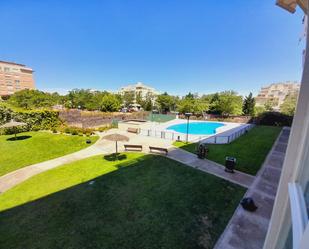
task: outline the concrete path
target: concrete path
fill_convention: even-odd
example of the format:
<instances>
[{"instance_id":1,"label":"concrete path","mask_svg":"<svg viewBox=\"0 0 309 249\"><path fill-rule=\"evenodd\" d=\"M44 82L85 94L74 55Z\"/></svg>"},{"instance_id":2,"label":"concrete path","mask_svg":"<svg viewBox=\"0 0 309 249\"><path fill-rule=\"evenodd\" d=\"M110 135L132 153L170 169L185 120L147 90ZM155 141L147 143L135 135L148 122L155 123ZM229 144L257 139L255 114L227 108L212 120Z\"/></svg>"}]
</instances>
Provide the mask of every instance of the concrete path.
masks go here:
<instances>
[{"instance_id":1,"label":"concrete path","mask_svg":"<svg viewBox=\"0 0 309 249\"><path fill-rule=\"evenodd\" d=\"M211 174L247 188L251 186L253 182L255 177L241 172L237 171L233 174L225 172L223 166L212 161L203 159L199 159L196 155L181 149L173 147L169 152L167 157L180 162L189 166Z\"/></svg>"},{"instance_id":2,"label":"concrete path","mask_svg":"<svg viewBox=\"0 0 309 249\"><path fill-rule=\"evenodd\" d=\"M28 179L33 176L44 171L54 168L63 164L71 163L71 162L89 157L97 155L106 153L107 152L101 149L100 150L101 140L99 140L93 145L85 149L78 151L77 152L60 157L50 160L39 163L25 167L9 173L5 175L0 177L0 193L1 193Z\"/></svg>"},{"instance_id":3,"label":"concrete path","mask_svg":"<svg viewBox=\"0 0 309 249\"><path fill-rule=\"evenodd\" d=\"M290 128L283 128L274 145L268 155L261 169L258 173L253 183L248 190L245 196L248 197L252 197L258 207L257 211L253 213L246 211L240 206L238 207L225 230L218 241L214 249L262 249L268 228L269 223L280 177L290 132Z\"/></svg>"},{"instance_id":4,"label":"concrete path","mask_svg":"<svg viewBox=\"0 0 309 249\"><path fill-rule=\"evenodd\" d=\"M7 174L0 177L0 193L2 193L24 181L35 175L50 169L79 160L87 158L93 156L98 155L109 154L115 152L115 143L101 138L107 135L114 133L122 134L127 136L131 139L125 143L134 144L142 144L144 148L143 152L148 153L148 149L149 145L161 147L170 148L172 141L163 140L158 138L146 137L139 136L135 134L129 133L115 129L112 129L106 132L98 134L100 137L98 141L94 144L84 149L71 154L70 154L50 160L39 163L22 168ZM123 151L123 143L118 142L119 151Z\"/></svg>"}]
</instances>

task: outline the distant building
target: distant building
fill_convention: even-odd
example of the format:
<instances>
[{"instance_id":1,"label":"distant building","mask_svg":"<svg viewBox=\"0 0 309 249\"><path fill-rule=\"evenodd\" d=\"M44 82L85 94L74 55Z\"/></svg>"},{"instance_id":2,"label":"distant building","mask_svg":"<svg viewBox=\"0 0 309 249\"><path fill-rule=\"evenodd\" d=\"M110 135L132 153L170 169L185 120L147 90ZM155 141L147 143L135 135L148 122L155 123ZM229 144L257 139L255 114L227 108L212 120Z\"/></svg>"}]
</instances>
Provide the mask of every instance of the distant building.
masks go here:
<instances>
[{"instance_id":1,"label":"distant building","mask_svg":"<svg viewBox=\"0 0 309 249\"><path fill-rule=\"evenodd\" d=\"M267 102L271 101L274 105L273 108L277 110L279 110L281 105L284 101L285 97L290 94L297 93L297 95L300 89L300 85L298 82L294 82L288 81L289 82L275 83L265 87L262 87L259 93L255 99L256 101L256 105L259 106L264 106Z\"/></svg>"},{"instance_id":2,"label":"distant building","mask_svg":"<svg viewBox=\"0 0 309 249\"><path fill-rule=\"evenodd\" d=\"M121 88L119 92L122 96L123 95L126 93L134 93L135 97L139 94L140 94L141 98L143 99L147 98L145 97L150 94L151 95L155 97L156 96L160 93L153 88L145 85L141 82L137 82L136 84L129 85Z\"/></svg>"},{"instance_id":3,"label":"distant building","mask_svg":"<svg viewBox=\"0 0 309 249\"><path fill-rule=\"evenodd\" d=\"M15 93L17 91L25 89L34 89L35 87L33 76L33 72L35 72L30 68L26 67L25 65L11 62L1 61L0 62L0 96L10 95Z\"/></svg>"}]
</instances>

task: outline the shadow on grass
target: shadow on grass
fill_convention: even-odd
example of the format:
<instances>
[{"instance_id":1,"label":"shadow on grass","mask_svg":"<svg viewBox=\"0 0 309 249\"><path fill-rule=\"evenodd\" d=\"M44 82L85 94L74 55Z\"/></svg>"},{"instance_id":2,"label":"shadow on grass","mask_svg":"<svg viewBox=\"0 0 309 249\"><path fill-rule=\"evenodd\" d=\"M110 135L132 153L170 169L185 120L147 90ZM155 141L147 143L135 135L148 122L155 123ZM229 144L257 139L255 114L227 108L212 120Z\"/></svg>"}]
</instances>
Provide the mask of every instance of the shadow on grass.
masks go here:
<instances>
[{"instance_id":1,"label":"shadow on grass","mask_svg":"<svg viewBox=\"0 0 309 249\"><path fill-rule=\"evenodd\" d=\"M105 155L104 158L105 160L110 161L119 161L127 159L127 155L118 153L117 156L114 152L113 154Z\"/></svg>"},{"instance_id":2,"label":"shadow on grass","mask_svg":"<svg viewBox=\"0 0 309 249\"><path fill-rule=\"evenodd\" d=\"M85 238L96 242L90 246L94 249L105 248L121 248L125 249L136 248L162 248L167 243L166 248L172 249L187 248L200 248L201 234L208 234L202 244L212 248L222 232L246 190L242 188L210 175L200 172L169 159L150 155L132 160L132 167L125 168L92 178L92 186L87 182L77 184L50 194L44 197L10 209L0 213L1 226L0 231L0 241L3 248L39 248L52 249L56 245L49 241L55 241L61 237L61 248L70 248L74 243L74 248L83 249ZM167 239L163 246L160 240L163 234ZM35 239L40 232L40 240ZM78 172L82 177L83 171ZM157 215L163 211L164 215ZM41 224L45 224L43 231ZM141 226L147 228L141 230Z\"/></svg>"},{"instance_id":3,"label":"shadow on grass","mask_svg":"<svg viewBox=\"0 0 309 249\"><path fill-rule=\"evenodd\" d=\"M6 139L8 141L14 141L25 140L30 138L33 136L25 135L23 136L19 136L15 137L17 138L13 137Z\"/></svg>"}]
</instances>

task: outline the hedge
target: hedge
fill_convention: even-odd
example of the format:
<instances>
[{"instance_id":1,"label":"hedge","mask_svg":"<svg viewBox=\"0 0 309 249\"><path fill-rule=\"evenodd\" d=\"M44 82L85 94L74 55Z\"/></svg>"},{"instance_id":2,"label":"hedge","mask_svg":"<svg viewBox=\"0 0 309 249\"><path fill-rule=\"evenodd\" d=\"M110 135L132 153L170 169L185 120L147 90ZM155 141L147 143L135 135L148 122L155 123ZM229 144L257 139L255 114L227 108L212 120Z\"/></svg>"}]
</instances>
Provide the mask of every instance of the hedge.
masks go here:
<instances>
[{"instance_id":1,"label":"hedge","mask_svg":"<svg viewBox=\"0 0 309 249\"><path fill-rule=\"evenodd\" d=\"M50 110L34 110L14 111L4 106L0 106L0 123L2 124L8 122L12 119L18 121L27 123L27 126L21 127L17 127L19 132L35 130L52 130L56 128L62 124L61 120L59 118L59 112ZM12 134L12 129L3 129L5 134Z\"/></svg>"}]
</instances>

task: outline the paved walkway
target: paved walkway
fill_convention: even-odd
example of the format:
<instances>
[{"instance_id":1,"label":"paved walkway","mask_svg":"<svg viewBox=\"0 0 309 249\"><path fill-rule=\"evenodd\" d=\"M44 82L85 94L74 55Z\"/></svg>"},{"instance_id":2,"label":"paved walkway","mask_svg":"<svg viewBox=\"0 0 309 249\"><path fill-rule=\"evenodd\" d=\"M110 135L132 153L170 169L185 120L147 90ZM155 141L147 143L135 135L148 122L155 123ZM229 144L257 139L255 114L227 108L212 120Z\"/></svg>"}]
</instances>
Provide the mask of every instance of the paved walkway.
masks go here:
<instances>
[{"instance_id":1,"label":"paved walkway","mask_svg":"<svg viewBox=\"0 0 309 249\"><path fill-rule=\"evenodd\" d=\"M147 153L149 145L161 147L170 148L172 141L163 140L158 138L144 137L122 131L112 129L107 132L99 134L100 138L96 143L84 149L71 154L70 154L50 160L39 163L22 168L7 174L0 177L0 194L35 175L50 169L79 160L87 158L93 156L98 155L109 154L115 152L115 142L113 142L102 139L103 136L114 133L124 134L130 138L130 141L126 143L137 144L144 144L144 152ZM119 152L123 150L123 143L119 142L118 144L119 148Z\"/></svg>"},{"instance_id":2,"label":"paved walkway","mask_svg":"<svg viewBox=\"0 0 309 249\"><path fill-rule=\"evenodd\" d=\"M171 148L167 157L180 162L186 165L217 176L224 179L242 186L248 188L252 185L253 182L255 177L251 175L250 175L237 171L233 174L225 172L224 170L224 166L223 166L212 161L197 158L197 156L196 155L181 149L176 148Z\"/></svg>"},{"instance_id":3,"label":"paved walkway","mask_svg":"<svg viewBox=\"0 0 309 249\"><path fill-rule=\"evenodd\" d=\"M253 183L248 190L245 196L248 197L252 197L255 201L258 207L257 211L253 213L246 211L240 206L238 207L225 230L218 241L214 249L262 249L268 228L269 223L275 198L280 177L288 141L290 130L289 128L283 128L272 149L269 153L261 169L258 173Z\"/></svg>"}]
</instances>

